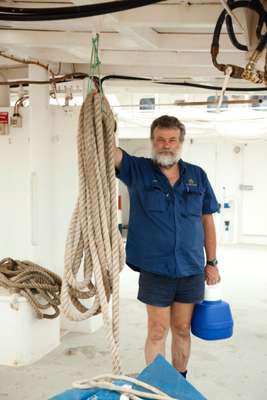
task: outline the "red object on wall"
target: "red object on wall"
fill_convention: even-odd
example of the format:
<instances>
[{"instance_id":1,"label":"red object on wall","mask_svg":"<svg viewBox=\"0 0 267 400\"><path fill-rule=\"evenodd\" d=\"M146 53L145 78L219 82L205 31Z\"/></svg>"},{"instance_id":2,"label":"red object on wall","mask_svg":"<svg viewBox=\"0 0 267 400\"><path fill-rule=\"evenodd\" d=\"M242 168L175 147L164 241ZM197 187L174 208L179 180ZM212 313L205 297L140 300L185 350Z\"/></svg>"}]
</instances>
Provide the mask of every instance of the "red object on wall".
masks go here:
<instances>
[{"instance_id":1,"label":"red object on wall","mask_svg":"<svg viewBox=\"0 0 267 400\"><path fill-rule=\"evenodd\" d=\"M9 113L7 112L0 112L0 124L8 124L9 120Z\"/></svg>"},{"instance_id":2,"label":"red object on wall","mask_svg":"<svg viewBox=\"0 0 267 400\"><path fill-rule=\"evenodd\" d=\"M122 197L120 194L118 197L118 209L121 210L122 208Z\"/></svg>"}]
</instances>

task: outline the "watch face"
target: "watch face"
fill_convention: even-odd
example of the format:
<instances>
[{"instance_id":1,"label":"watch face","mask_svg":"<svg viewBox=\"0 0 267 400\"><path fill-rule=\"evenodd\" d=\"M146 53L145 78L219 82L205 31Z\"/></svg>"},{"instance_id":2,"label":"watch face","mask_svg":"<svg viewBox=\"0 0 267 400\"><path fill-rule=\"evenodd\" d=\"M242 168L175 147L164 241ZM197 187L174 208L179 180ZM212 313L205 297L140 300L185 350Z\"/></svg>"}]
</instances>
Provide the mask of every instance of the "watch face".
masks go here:
<instances>
[{"instance_id":1,"label":"watch face","mask_svg":"<svg viewBox=\"0 0 267 400\"><path fill-rule=\"evenodd\" d=\"M213 259L215 260L207 261L207 264L212 266L216 266L218 263L217 259Z\"/></svg>"}]
</instances>

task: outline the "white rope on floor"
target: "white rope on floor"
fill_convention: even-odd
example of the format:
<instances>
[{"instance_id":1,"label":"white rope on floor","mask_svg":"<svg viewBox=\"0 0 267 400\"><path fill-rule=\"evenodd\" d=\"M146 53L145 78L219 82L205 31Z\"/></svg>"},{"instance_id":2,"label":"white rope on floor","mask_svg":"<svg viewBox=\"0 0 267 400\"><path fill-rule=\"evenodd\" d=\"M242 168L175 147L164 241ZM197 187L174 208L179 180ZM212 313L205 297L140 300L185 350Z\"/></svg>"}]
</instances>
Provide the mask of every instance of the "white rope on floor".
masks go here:
<instances>
[{"instance_id":1,"label":"white rope on floor","mask_svg":"<svg viewBox=\"0 0 267 400\"><path fill-rule=\"evenodd\" d=\"M104 374L87 380L79 381L73 383L73 387L79 389L83 389L98 388L118 392L125 395L131 399L135 400L139 400L142 398L146 398L158 400L176 400L171 397L157 388L144 382L137 379L122 375ZM126 386L120 386L111 382L111 380L122 380L142 387L151 392L146 392L134 389L130 387Z\"/></svg>"}]
</instances>

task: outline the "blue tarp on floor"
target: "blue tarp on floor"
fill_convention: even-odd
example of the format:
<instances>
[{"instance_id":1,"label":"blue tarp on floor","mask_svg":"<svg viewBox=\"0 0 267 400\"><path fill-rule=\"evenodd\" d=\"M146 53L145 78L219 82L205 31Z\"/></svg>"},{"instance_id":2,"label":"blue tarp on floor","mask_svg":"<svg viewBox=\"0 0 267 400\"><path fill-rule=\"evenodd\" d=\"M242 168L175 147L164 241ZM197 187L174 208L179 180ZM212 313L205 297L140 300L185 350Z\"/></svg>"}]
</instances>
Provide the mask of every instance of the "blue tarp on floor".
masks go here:
<instances>
[{"instance_id":1,"label":"blue tarp on floor","mask_svg":"<svg viewBox=\"0 0 267 400\"><path fill-rule=\"evenodd\" d=\"M153 362L140 373L136 378L151 385L155 386L170 396L178 400L208 400L198 391L174 368L160 355L158 355ZM94 388L90 389L71 389L64 392L49 399L50 400L90 400L94 395L94 400L119 400L120 396L119 393L101 389ZM129 382L121 381L116 381L116 384L122 385L125 384L129 384ZM134 385L132 389L138 389L142 391L146 391L142 388Z\"/></svg>"}]
</instances>

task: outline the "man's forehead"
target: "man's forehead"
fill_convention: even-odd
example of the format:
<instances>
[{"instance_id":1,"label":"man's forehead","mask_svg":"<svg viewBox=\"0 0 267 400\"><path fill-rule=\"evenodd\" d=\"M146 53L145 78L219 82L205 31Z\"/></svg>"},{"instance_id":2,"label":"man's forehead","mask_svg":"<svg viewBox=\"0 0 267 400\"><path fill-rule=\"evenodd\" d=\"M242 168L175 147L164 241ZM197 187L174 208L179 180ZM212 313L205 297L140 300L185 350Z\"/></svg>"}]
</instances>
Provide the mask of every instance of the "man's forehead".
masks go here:
<instances>
[{"instance_id":1,"label":"man's forehead","mask_svg":"<svg viewBox=\"0 0 267 400\"><path fill-rule=\"evenodd\" d=\"M179 128L166 128L156 127L154 131L154 135L158 137L164 137L168 138L171 137L175 137L179 136L181 132Z\"/></svg>"}]
</instances>

